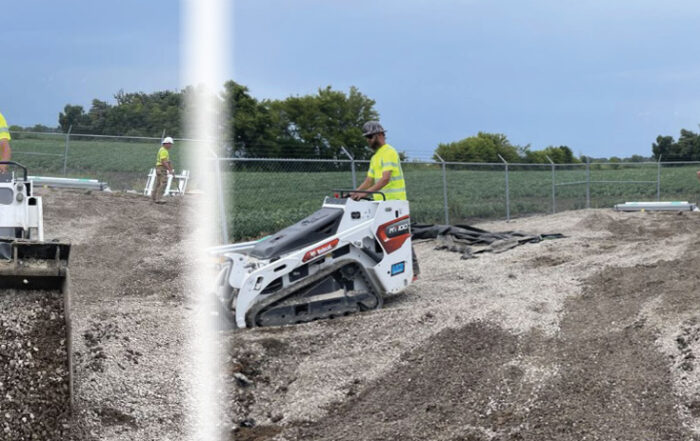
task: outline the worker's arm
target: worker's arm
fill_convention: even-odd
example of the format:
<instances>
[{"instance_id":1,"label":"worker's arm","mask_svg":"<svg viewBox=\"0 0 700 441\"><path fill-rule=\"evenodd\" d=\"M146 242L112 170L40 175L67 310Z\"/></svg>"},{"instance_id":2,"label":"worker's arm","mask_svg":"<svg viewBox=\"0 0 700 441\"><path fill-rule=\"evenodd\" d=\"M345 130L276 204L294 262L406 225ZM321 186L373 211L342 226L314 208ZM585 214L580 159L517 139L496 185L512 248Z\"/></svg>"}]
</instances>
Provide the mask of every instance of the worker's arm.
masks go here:
<instances>
[{"instance_id":1,"label":"worker's arm","mask_svg":"<svg viewBox=\"0 0 700 441\"><path fill-rule=\"evenodd\" d=\"M8 140L3 137L0 141L0 161L9 161L11 158L11 152L10 145ZM7 170L7 166L3 165L0 168L0 172L4 172Z\"/></svg>"},{"instance_id":2,"label":"worker's arm","mask_svg":"<svg viewBox=\"0 0 700 441\"><path fill-rule=\"evenodd\" d=\"M362 185L357 190L364 190L372 192L380 191L383 188L390 182L392 171L388 170L382 173L382 177L377 181L375 183L374 179L368 177ZM352 196L353 199L357 200L366 195L362 193L357 195L359 197ZM367 187L363 186L371 180L371 181Z\"/></svg>"},{"instance_id":3,"label":"worker's arm","mask_svg":"<svg viewBox=\"0 0 700 441\"><path fill-rule=\"evenodd\" d=\"M369 176L367 176L365 180L363 182L356 190L365 190L371 187L374 183L374 179ZM355 200L358 200L367 195L364 193L358 193L354 192L350 194L350 197Z\"/></svg>"},{"instance_id":4,"label":"worker's arm","mask_svg":"<svg viewBox=\"0 0 700 441\"><path fill-rule=\"evenodd\" d=\"M379 191L387 185L390 181L392 172L391 170L387 170L382 173L382 177L380 179L367 189L367 191Z\"/></svg>"},{"instance_id":5,"label":"worker's arm","mask_svg":"<svg viewBox=\"0 0 700 441\"><path fill-rule=\"evenodd\" d=\"M697 174L698 179L700 180L700 171L698 171Z\"/></svg>"},{"instance_id":6,"label":"worker's arm","mask_svg":"<svg viewBox=\"0 0 700 441\"><path fill-rule=\"evenodd\" d=\"M162 165L166 167L166 168L169 172L170 173L174 175L175 173L172 167L171 162L170 160L163 160L161 163Z\"/></svg>"},{"instance_id":7,"label":"worker's arm","mask_svg":"<svg viewBox=\"0 0 700 441\"><path fill-rule=\"evenodd\" d=\"M0 160L5 161L9 161L11 157L11 152L10 145L8 140L4 138L0 139Z\"/></svg>"}]
</instances>

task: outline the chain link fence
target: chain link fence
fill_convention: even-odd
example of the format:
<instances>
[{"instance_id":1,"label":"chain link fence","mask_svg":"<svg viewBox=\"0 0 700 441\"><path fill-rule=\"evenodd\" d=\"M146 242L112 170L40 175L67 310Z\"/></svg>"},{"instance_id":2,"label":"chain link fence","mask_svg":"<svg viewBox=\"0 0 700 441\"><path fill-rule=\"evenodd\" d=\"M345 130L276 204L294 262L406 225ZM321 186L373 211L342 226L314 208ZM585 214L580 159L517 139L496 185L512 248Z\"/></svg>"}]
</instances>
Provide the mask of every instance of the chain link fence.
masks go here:
<instances>
[{"instance_id":1,"label":"chain link fence","mask_svg":"<svg viewBox=\"0 0 700 441\"><path fill-rule=\"evenodd\" d=\"M696 203L700 188L696 175L700 162L584 163L564 164L466 163L411 160L402 162L413 221L424 223L469 223L485 219L500 219L586 208L608 208L627 201L683 200ZM238 240L272 233L301 219L319 208L324 197L338 190L356 188L365 178L370 161L352 159L351 155L335 159L216 158L213 145L190 139L177 139L170 152L176 171L188 168L185 151L199 151L208 159L214 158L218 166L211 169L216 174L219 211L223 240ZM149 170L155 166L155 158L161 139L156 137L134 137L13 131L11 144L13 159L27 167L31 175L42 176L96 179L107 183L114 190L143 190ZM197 177L193 175L188 188L197 188Z\"/></svg>"},{"instance_id":2,"label":"chain link fence","mask_svg":"<svg viewBox=\"0 0 700 441\"><path fill-rule=\"evenodd\" d=\"M413 220L420 223L471 223L478 220L501 219L587 208L611 208L614 204L635 201L684 200L697 203L700 187L696 175L700 162L666 163L659 162L627 163L533 164L494 163L465 163L422 161L406 161L402 163ZM324 196L332 194L333 190L354 189L364 180L370 162L346 159L328 160L309 160L269 158L220 158L221 182L229 240L238 240L270 234L299 220L320 208Z\"/></svg>"},{"instance_id":3,"label":"chain link fence","mask_svg":"<svg viewBox=\"0 0 700 441\"><path fill-rule=\"evenodd\" d=\"M105 182L114 190L130 190L143 191L149 170L155 166L155 158L162 138L150 137L133 137L77 134L67 133L11 131L12 159L28 168L30 175L41 176L94 179ZM186 168L184 153L195 140L177 140L169 152L176 171Z\"/></svg>"}]
</instances>

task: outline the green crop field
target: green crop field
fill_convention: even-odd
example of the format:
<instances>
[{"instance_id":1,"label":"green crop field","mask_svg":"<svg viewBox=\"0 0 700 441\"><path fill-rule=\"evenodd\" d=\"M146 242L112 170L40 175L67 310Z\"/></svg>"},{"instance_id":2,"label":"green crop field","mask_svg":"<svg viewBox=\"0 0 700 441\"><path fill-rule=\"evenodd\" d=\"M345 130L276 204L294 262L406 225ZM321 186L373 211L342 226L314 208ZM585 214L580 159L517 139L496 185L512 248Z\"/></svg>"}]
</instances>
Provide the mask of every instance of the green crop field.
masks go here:
<instances>
[{"instance_id":1,"label":"green crop field","mask_svg":"<svg viewBox=\"0 0 700 441\"><path fill-rule=\"evenodd\" d=\"M65 177L95 179L107 182L113 190L133 189L142 190L145 184L148 171L155 166L155 158L159 145L157 140L92 139L73 136L69 141ZM65 136L49 135L34 135L14 134L11 142L12 159L27 167L29 175L63 177L64 163L64 155L66 151L66 143ZM183 167L182 153L187 146L182 143L177 143L170 149L171 157L177 171Z\"/></svg>"},{"instance_id":2,"label":"green crop field","mask_svg":"<svg viewBox=\"0 0 700 441\"><path fill-rule=\"evenodd\" d=\"M289 171L300 163L276 163L277 171L237 171L227 174L227 217L232 238L236 240L269 234L289 225L320 208L324 195L331 195L333 189L347 189L352 187L352 175L347 164L345 171L299 172L282 171L285 164ZM447 169L447 193L450 223L471 222L477 219L506 219L506 185L503 167L482 167L449 165ZM590 169L590 207L605 208L628 201L654 201L657 196L657 165L644 164L614 168L614 165L594 165ZM440 165L405 163L404 170L413 221L423 223L444 223L443 175ZM515 217L533 214L552 212L552 172L549 166L534 167L511 166L509 173L510 216ZM700 187L696 175L699 165L665 165L661 168L660 183L660 200L685 200L697 203ZM586 208L587 173L584 165L576 166L557 167L555 178L556 188L556 211ZM366 166L360 166L357 175L358 184L363 179ZM595 181L615 181L605 183Z\"/></svg>"}]
</instances>

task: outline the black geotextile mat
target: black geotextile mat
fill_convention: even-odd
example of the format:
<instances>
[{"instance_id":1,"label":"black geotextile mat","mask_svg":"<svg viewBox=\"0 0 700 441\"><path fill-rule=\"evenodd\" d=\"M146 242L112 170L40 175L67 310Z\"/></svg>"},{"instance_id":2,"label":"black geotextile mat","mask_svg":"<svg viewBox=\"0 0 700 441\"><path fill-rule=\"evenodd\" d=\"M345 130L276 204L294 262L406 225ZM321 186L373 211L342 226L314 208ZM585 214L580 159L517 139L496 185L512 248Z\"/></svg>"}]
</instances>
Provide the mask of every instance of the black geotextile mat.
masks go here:
<instances>
[{"instance_id":1,"label":"black geotextile mat","mask_svg":"<svg viewBox=\"0 0 700 441\"><path fill-rule=\"evenodd\" d=\"M462 259L474 258L477 254L485 252L493 252L498 253L528 243L536 243L544 240L562 238L566 236L559 233L533 234L516 231L496 232L491 232L468 225L411 224L412 240L433 239L438 243L435 249L443 249L461 254Z\"/></svg>"}]
</instances>

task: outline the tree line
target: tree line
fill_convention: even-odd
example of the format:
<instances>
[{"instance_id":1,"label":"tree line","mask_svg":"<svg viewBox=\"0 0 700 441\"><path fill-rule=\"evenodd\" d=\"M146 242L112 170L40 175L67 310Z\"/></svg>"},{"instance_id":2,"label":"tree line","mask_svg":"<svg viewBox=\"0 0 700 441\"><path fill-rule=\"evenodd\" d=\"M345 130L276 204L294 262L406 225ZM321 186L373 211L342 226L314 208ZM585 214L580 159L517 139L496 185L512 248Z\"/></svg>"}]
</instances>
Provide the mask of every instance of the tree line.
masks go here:
<instances>
[{"instance_id":1,"label":"tree line","mask_svg":"<svg viewBox=\"0 0 700 441\"><path fill-rule=\"evenodd\" d=\"M652 144L652 150L655 159L660 159L664 161L700 161L700 135L689 130L682 129L678 141L675 141L672 136L658 136L655 143Z\"/></svg>"},{"instance_id":2,"label":"tree line","mask_svg":"<svg viewBox=\"0 0 700 441\"><path fill-rule=\"evenodd\" d=\"M503 160L513 163L547 163L551 162L564 164L581 162L581 160L575 157L571 149L567 146L549 146L542 150L531 151L529 146L522 146L512 145L504 134L497 134L480 132L475 136L471 136L455 142L438 145L433 157L436 161L441 159L448 162L476 162L499 163Z\"/></svg>"},{"instance_id":3,"label":"tree line","mask_svg":"<svg viewBox=\"0 0 700 441\"><path fill-rule=\"evenodd\" d=\"M362 136L361 127L364 122L380 118L374 101L352 86L347 92L332 89L330 86L318 89L316 93L279 99L256 99L246 87L230 79L216 95L228 118L220 123L227 145L227 154L246 158L264 157L346 159L345 149L356 159L368 159L371 155ZM182 115L191 95L203 91L189 86L180 91L159 91L151 93L118 91L114 96L115 105L95 98L87 111L80 105L67 104L59 114L57 128L36 125L30 128L10 127L15 131L57 131L87 134L160 137L164 130L170 136L179 137L183 135ZM453 162L501 162L501 157L509 162L538 163L617 162L638 162L661 158L666 161L700 161L700 134L683 129L677 142L672 136L658 136L652 147L652 156L648 158L638 155L627 158L592 158L584 156L576 157L569 145L548 146L540 150L533 150L530 145L520 146L511 144L504 134L483 132L454 142L440 144L435 148L433 158Z\"/></svg>"}]
</instances>

